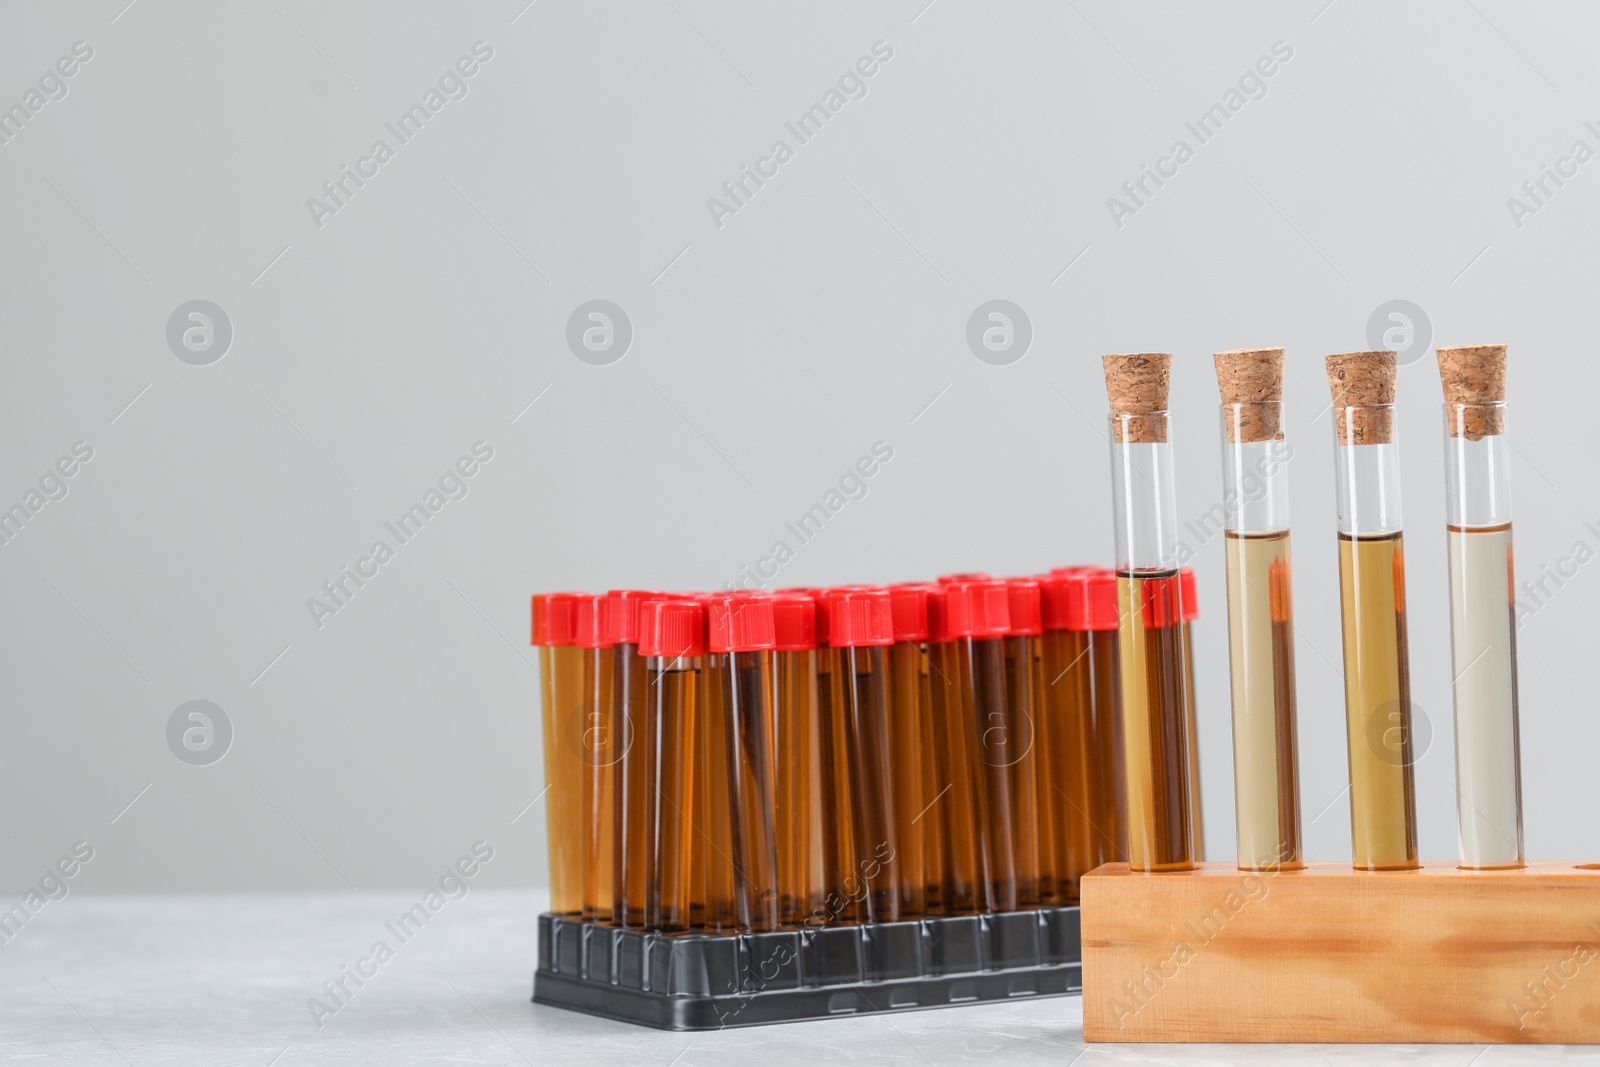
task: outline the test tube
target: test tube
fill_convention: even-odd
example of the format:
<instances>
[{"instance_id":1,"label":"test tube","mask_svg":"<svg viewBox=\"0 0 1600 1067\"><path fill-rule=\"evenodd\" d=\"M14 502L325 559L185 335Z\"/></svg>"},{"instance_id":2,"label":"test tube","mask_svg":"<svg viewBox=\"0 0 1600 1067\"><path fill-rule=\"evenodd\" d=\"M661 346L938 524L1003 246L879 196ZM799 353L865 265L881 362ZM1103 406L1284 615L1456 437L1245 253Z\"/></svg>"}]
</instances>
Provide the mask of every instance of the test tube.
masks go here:
<instances>
[{"instance_id":1,"label":"test tube","mask_svg":"<svg viewBox=\"0 0 1600 1067\"><path fill-rule=\"evenodd\" d=\"M583 765L573 741L572 732L580 720L583 701L584 653L575 644L576 605L585 594L567 592L534 595L531 606L532 643L539 648L542 706L542 730L548 851L552 914L578 916L583 910L582 851L583 829Z\"/></svg>"},{"instance_id":2,"label":"test tube","mask_svg":"<svg viewBox=\"0 0 1600 1067\"><path fill-rule=\"evenodd\" d=\"M891 922L900 919L897 845L891 777L891 753L887 689L888 669L887 648L894 643L891 597L887 589L845 587L828 591L828 641L835 650L836 691L843 696L835 717L845 726L842 747L850 790L853 867L843 887L859 902L858 914L864 922Z\"/></svg>"},{"instance_id":3,"label":"test tube","mask_svg":"<svg viewBox=\"0 0 1600 1067\"><path fill-rule=\"evenodd\" d=\"M1182 589L1178 569L1173 456L1167 410L1171 356L1159 353L1105 356L1103 362L1110 405L1112 475L1116 530L1121 707L1129 864L1135 872L1189 871L1195 864L1190 799Z\"/></svg>"},{"instance_id":4,"label":"test tube","mask_svg":"<svg viewBox=\"0 0 1600 1067\"><path fill-rule=\"evenodd\" d=\"M1354 869L1374 871L1418 868L1399 465L1394 412L1396 354L1390 350L1330 355L1325 360L1333 400L1338 510L1338 532Z\"/></svg>"},{"instance_id":5,"label":"test tube","mask_svg":"<svg viewBox=\"0 0 1600 1067\"><path fill-rule=\"evenodd\" d=\"M940 862L938 849L941 808L935 803L941 785L935 784L932 752L934 741L931 701L931 676L926 646L929 634L928 605L929 586L921 583L906 583L889 587L895 643L888 648L890 749L893 755L892 783L900 914L903 920L937 912Z\"/></svg>"},{"instance_id":6,"label":"test tube","mask_svg":"<svg viewBox=\"0 0 1600 1067\"><path fill-rule=\"evenodd\" d=\"M603 594L577 599L574 618L574 642L583 655L582 700L571 735L572 753L581 768L581 822L582 916L585 920L610 922L615 915L614 852L616 838L615 767L617 744L616 710L613 704L614 656L606 620L607 597Z\"/></svg>"},{"instance_id":7,"label":"test tube","mask_svg":"<svg viewBox=\"0 0 1600 1067\"><path fill-rule=\"evenodd\" d=\"M981 867L978 905L982 911L1010 911L1018 909L1017 869L1011 783L1013 752L1010 740L1013 717L1008 704L1004 637L1011 631L1007 583L992 581L955 581L944 584L944 631L951 637L962 712L962 726L969 735L965 746L970 762L972 812L976 822L976 836Z\"/></svg>"},{"instance_id":8,"label":"test tube","mask_svg":"<svg viewBox=\"0 0 1600 1067\"><path fill-rule=\"evenodd\" d=\"M1459 866L1465 870L1524 867L1521 803L1512 538L1509 498L1509 444L1505 432L1505 380L1507 349L1503 344L1436 349L1445 396L1447 529L1452 633L1458 808Z\"/></svg>"},{"instance_id":9,"label":"test tube","mask_svg":"<svg viewBox=\"0 0 1600 1067\"><path fill-rule=\"evenodd\" d=\"M737 932L736 878L733 857L733 824L729 816L731 795L729 738L729 711L726 701L731 664L727 655L704 655L696 716L691 824L691 870L690 927L711 932ZM718 597L709 593L692 594L703 609L703 642L709 637L711 610Z\"/></svg>"},{"instance_id":10,"label":"test tube","mask_svg":"<svg viewBox=\"0 0 1600 1067\"><path fill-rule=\"evenodd\" d=\"M776 796L774 804L779 922L790 929L827 919L824 841L835 831L823 818L825 777L822 761L822 722L818 699L817 645L814 602L810 595L779 592L773 597L775 677Z\"/></svg>"},{"instance_id":11,"label":"test tube","mask_svg":"<svg viewBox=\"0 0 1600 1067\"><path fill-rule=\"evenodd\" d=\"M1041 726L1043 719L1042 603L1040 582L1032 577L1007 578L1009 630L1004 637L1007 721L1003 738L994 738L988 747L1007 769L1010 787L1012 826L1012 850L1016 873L1016 907L1025 909L1040 906L1042 887L1039 768L1042 761Z\"/></svg>"},{"instance_id":12,"label":"test tube","mask_svg":"<svg viewBox=\"0 0 1600 1067\"><path fill-rule=\"evenodd\" d=\"M1194 859L1197 863L1205 860L1205 845L1195 682L1193 623L1199 616L1195 573L1191 568L1183 567L1178 574L1181 584L1181 608L1183 624L1183 647L1184 707L1188 749L1189 806Z\"/></svg>"},{"instance_id":13,"label":"test tube","mask_svg":"<svg viewBox=\"0 0 1600 1067\"><path fill-rule=\"evenodd\" d=\"M1281 411L1283 348L1223 351L1213 357L1221 396L1222 449L1225 497L1232 502L1224 518L1231 682L1238 868L1247 871L1303 868L1298 778L1296 703L1287 470L1292 451L1284 438Z\"/></svg>"},{"instance_id":14,"label":"test tube","mask_svg":"<svg viewBox=\"0 0 1600 1067\"><path fill-rule=\"evenodd\" d=\"M614 922L629 929L643 927L647 861L650 839L647 798L646 693L645 659L639 652L640 607L646 600L666 598L663 592L636 590L612 590L607 594L606 617L609 638L613 646L613 700L617 709L618 752L614 777L614 809L617 827L613 860L615 912Z\"/></svg>"},{"instance_id":15,"label":"test tube","mask_svg":"<svg viewBox=\"0 0 1600 1067\"><path fill-rule=\"evenodd\" d=\"M731 865L734 876L735 932L769 932L777 928L777 861L774 813L775 784L774 687L775 628L773 606L768 597L738 593L708 601L708 656L720 663L727 771L726 815L712 812L713 821L725 818L731 827Z\"/></svg>"},{"instance_id":16,"label":"test tube","mask_svg":"<svg viewBox=\"0 0 1600 1067\"><path fill-rule=\"evenodd\" d=\"M645 602L640 611L640 654L646 658L646 687L647 815L651 833L644 924L648 930L673 933L688 931L691 920L691 862L696 718L704 642L703 606L695 601L671 600Z\"/></svg>"},{"instance_id":17,"label":"test tube","mask_svg":"<svg viewBox=\"0 0 1600 1067\"><path fill-rule=\"evenodd\" d=\"M964 661L957 638L949 625L949 583L942 583L928 587L929 630L928 647L930 684L933 770L932 779L939 791L932 810L937 813L938 895L942 915L976 914L984 904L986 883L980 779L976 771L978 735L965 685Z\"/></svg>"},{"instance_id":18,"label":"test tube","mask_svg":"<svg viewBox=\"0 0 1600 1067\"><path fill-rule=\"evenodd\" d=\"M819 762L822 776L822 824L830 829L823 834L824 895L824 921L829 924L859 922L859 902L850 887L859 885L852 875L855 864L851 820L851 784L848 776L847 745L837 650L829 645L829 589L817 587L797 587L779 592L805 595L813 599L816 641L816 689L820 730Z\"/></svg>"}]
</instances>

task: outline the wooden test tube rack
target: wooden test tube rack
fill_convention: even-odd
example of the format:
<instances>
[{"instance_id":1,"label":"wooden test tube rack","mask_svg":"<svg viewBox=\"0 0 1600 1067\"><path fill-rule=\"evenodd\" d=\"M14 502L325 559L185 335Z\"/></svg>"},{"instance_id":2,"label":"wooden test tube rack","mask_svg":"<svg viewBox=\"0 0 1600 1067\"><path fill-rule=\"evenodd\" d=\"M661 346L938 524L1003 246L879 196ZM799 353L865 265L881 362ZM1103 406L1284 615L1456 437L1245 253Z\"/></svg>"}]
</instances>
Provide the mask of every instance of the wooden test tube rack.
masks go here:
<instances>
[{"instance_id":1,"label":"wooden test tube rack","mask_svg":"<svg viewBox=\"0 0 1600 1067\"><path fill-rule=\"evenodd\" d=\"M1101 866L1082 881L1082 942L1085 1039L1104 1042L1313 1042L1600 1043L1600 864L1537 861L1520 870L1467 872L1439 863L1412 872L1354 872L1347 864L1315 863L1302 870L1248 874L1227 863L1208 863L1189 873L1134 874L1122 862Z\"/></svg>"}]
</instances>

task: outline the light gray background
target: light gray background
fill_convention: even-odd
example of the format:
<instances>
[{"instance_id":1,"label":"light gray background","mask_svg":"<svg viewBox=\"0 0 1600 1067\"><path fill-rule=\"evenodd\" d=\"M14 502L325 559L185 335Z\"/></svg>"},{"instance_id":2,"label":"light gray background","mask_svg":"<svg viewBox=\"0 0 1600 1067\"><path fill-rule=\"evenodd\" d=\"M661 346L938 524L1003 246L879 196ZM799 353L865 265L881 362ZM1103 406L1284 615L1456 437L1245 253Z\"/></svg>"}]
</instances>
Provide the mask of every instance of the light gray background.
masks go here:
<instances>
[{"instance_id":1,"label":"light gray background","mask_svg":"<svg viewBox=\"0 0 1600 1067\"><path fill-rule=\"evenodd\" d=\"M910 579L963 568L1012 573L1108 558L1111 540L1101 352L1172 350L1183 517L1199 517L1221 493L1212 350L1286 345L1296 543L1303 803L1312 858L1349 855L1330 434L1322 355L1365 347L1368 315L1391 298L1417 302L1440 343L1510 342L1519 574L1557 562L1600 514L1591 447L1598 161L1516 228L1505 202L1600 119L1592 7L1504 3L1076 4L643 2L428 5L111 1L0 7L0 105L10 107L79 39L95 56L0 154L1 502L9 506L80 439L95 456L0 554L6 833L0 881L8 904L79 839L97 850L73 891L420 889L479 838L498 850L476 885L537 887L545 878L536 674L527 638L528 594L552 588L716 587L754 561L878 439L895 457L781 573L781 584ZM1527 841L1531 856L1600 859L1592 769L1599 567L1583 568L1520 632ZM1417 779L1424 859L1455 857L1438 375L1428 352L1400 380L1414 692L1434 731ZM1200 546L1199 692L1208 837L1213 858L1232 857L1233 834L1221 542ZM423 532L319 630L305 604L480 439L495 455ZM319 230L305 204L480 39L495 51L469 85ZM1167 149L1278 40L1294 57L1140 212L1115 227L1105 202ZM894 57L737 215L714 225L707 204L881 39ZM579 362L564 341L569 313L597 297L624 307L636 333L625 359L604 368ZM214 300L232 319L232 350L209 367L180 362L164 339L169 314L190 299ZM980 363L964 341L972 309L998 297L1031 316L1032 348L1010 367ZM191 767L167 749L167 717L189 699L214 700L235 729L224 760Z\"/></svg>"}]
</instances>

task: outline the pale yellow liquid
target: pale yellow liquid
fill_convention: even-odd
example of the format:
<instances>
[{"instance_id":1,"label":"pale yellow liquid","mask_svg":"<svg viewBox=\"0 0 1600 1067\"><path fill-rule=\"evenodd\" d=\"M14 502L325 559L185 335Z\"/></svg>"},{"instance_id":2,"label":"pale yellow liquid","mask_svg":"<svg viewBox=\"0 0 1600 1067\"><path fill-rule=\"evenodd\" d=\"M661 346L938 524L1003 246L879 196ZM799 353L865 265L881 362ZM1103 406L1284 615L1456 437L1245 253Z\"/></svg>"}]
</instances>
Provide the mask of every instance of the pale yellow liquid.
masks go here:
<instances>
[{"instance_id":1,"label":"pale yellow liquid","mask_svg":"<svg viewBox=\"0 0 1600 1067\"><path fill-rule=\"evenodd\" d=\"M1403 553L1401 534L1356 538L1339 534L1341 597L1354 867L1360 870L1394 870L1418 868Z\"/></svg>"},{"instance_id":2,"label":"pale yellow liquid","mask_svg":"<svg viewBox=\"0 0 1600 1067\"><path fill-rule=\"evenodd\" d=\"M1448 533L1458 797L1459 861L1464 869L1523 867L1515 631L1511 525L1507 525L1463 530L1452 526Z\"/></svg>"},{"instance_id":3,"label":"pale yellow liquid","mask_svg":"<svg viewBox=\"0 0 1600 1067\"><path fill-rule=\"evenodd\" d=\"M1238 863L1241 870L1296 869L1302 866L1298 780L1290 550L1288 531L1245 536L1230 531L1225 537L1234 746Z\"/></svg>"}]
</instances>

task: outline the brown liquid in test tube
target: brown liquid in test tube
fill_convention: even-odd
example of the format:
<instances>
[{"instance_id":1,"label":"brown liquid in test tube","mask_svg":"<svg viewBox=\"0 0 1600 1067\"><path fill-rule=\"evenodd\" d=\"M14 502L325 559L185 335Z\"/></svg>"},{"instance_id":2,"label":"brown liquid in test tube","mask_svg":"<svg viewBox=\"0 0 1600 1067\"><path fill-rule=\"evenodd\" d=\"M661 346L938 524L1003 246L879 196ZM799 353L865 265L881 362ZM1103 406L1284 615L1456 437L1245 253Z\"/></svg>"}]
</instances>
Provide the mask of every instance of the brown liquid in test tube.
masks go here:
<instances>
[{"instance_id":1,"label":"brown liquid in test tube","mask_svg":"<svg viewBox=\"0 0 1600 1067\"><path fill-rule=\"evenodd\" d=\"M712 821L727 820L731 833L731 865L734 877L734 928L737 933L775 931L778 923L777 861L774 807L775 785L775 753L773 701L775 629L773 605L766 596L737 594L709 599L708 656L720 666L725 737L727 794L712 796Z\"/></svg>"},{"instance_id":2,"label":"brown liquid in test tube","mask_svg":"<svg viewBox=\"0 0 1600 1067\"><path fill-rule=\"evenodd\" d=\"M1012 784L1013 751L1010 742L1013 717L1008 704L1004 637L1010 632L1009 594L1004 581L952 581L943 585L942 630L952 638L950 655L958 682L972 792L974 827L980 865L976 904L980 911L1009 911L1018 908L1018 877Z\"/></svg>"},{"instance_id":3,"label":"brown liquid in test tube","mask_svg":"<svg viewBox=\"0 0 1600 1067\"><path fill-rule=\"evenodd\" d=\"M721 933L737 932L736 878L733 857L733 828L728 816L728 798L730 794L729 710L726 703L731 665L726 656L704 656L696 724L694 766L695 788L691 813L691 928ZM704 609L708 632L712 594L694 594Z\"/></svg>"},{"instance_id":4,"label":"brown liquid in test tube","mask_svg":"<svg viewBox=\"0 0 1600 1067\"><path fill-rule=\"evenodd\" d=\"M585 920L611 922L614 911L614 851L617 826L614 787L616 738L612 692L614 654L607 631L605 595L585 596L575 604L574 642L583 653L583 696L571 734L574 749L571 755L579 760L581 771L581 819L582 915Z\"/></svg>"},{"instance_id":5,"label":"brown liquid in test tube","mask_svg":"<svg viewBox=\"0 0 1600 1067\"><path fill-rule=\"evenodd\" d=\"M819 761L822 779L822 817L823 823L824 913L820 921L828 925L860 922L859 887L852 873L855 867L854 832L851 823L851 784L848 773L848 748L838 651L829 645L829 614L828 589L805 587L780 591L810 596L814 604L817 645L816 666L816 687L820 738Z\"/></svg>"},{"instance_id":6,"label":"brown liquid in test tube","mask_svg":"<svg viewBox=\"0 0 1600 1067\"><path fill-rule=\"evenodd\" d=\"M949 915L975 914L982 909L987 895L983 835L980 819L981 783L978 773L977 730L967 692L959 643L948 629L948 582L928 589L931 720L934 732L932 781L939 789L932 807L938 814L938 850L943 864L937 869L941 913Z\"/></svg>"},{"instance_id":7,"label":"brown liquid in test tube","mask_svg":"<svg viewBox=\"0 0 1600 1067\"><path fill-rule=\"evenodd\" d=\"M829 643L835 648L836 690L843 698L835 713L844 726L843 748L850 787L853 867L843 887L859 902L859 916L865 922L896 922L900 917L888 710L888 647L894 643L891 600L887 588L835 588L828 592Z\"/></svg>"},{"instance_id":8,"label":"brown liquid in test tube","mask_svg":"<svg viewBox=\"0 0 1600 1067\"><path fill-rule=\"evenodd\" d=\"M1184 626L1177 551L1174 460L1166 409L1171 357L1161 353L1105 356L1103 360L1111 409L1111 450L1116 527L1121 713L1128 819L1128 853L1131 870L1142 872L1184 871L1194 868L1195 856L1190 801Z\"/></svg>"},{"instance_id":9,"label":"brown liquid in test tube","mask_svg":"<svg viewBox=\"0 0 1600 1067\"><path fill-rule=\"evenodd\" d=\"M1396 357L1394 352L1360 352L1326 357L1333 402L1339 514L1339 549L1354 868L1375 871L1418 868L1406 609L1397 448L1394 420Z\"/></svg>"},{"instance_id":10,"label":"brown liquid in test tube","mask_svg":"<svg viewBox=\"0 0 1600 1067\"><path fill-rule=\"evenodd\" d=\"M1180 570L1181 615L1183 620L1183 652L1184 704L1188 751L1189 805L1194 856L1197 862L1205 860L1205 842L1203 824L1194 660L1193 623L1199 616L1195 572L1186 566Z\"/></svg>"},{"instance_id":11,"label":"brown liquid in test tube","mask_svg":"<svg viewBox=\"0 0 1600 1067\"><path fill-rule=\"evenodd\" d=\"M693 779L698 694L704 650L703 607L698 601L648 601L640 611L640 654L646 658L646 686L647 816L651 833L644 918L645 929L663 932L686 932L690 927L691 894L691 851L694 833L690 819L696 785Z\"/></svg>"},{"instance_id":12,"label":"brown liquid in test tube","mask_svg":"<svg viewBox=\"0 0 1600 1067\"><path fill-rule=\"evenodd\" d=\"M616 707L617 756L614 777L614 809L618 826L614 844L614 923L636 930L643 927L647 860L650 841L647 798L646 691L645 658L639 654L639 611L644 601L666 598L666 594L652 591L614 590L607 594L606 618L609 638L613 645L613 674L612 697Z\"/></svg>"},{"instance_id":13,"label":"brown liquid in test tube","mask_svg":"<svg viewBox=\"0 0 1600 1067\"><path fill-rule=\"evenodd\" d=\"M1043 631L1040 581L1032 578L1006 579L1010 625L1008 634L1004 637L1007 721L1004 739L997 738L992 745L1008 770L1010 788L1017 903L1018 908L1035 908L1041 903L1042 892L1040 767L1043 761L1042 731L1044 682L1042 653Z\"/></svg>"},{"instance_id":14,"label":"brown liquid in test tube","mask_svg":"<svg viewBox=\"0 0 1600 1067\"><path fill-rule=\"evenodd\" d=\"M834 831L823 815L825 779L822 761L822 722L818 699L817 647L814 600L808 595L780 592L773 597L775 652L775 728L776 746L774 815L777 861L778 920L786 929L827 921L824 840Z\"/></svg>"},{"instance_id":15,"label":"brown liquid in test tube","mask_svg":"<svg viewBox=\"0 0 1600 1067\"><path fill-rule=\"evenodd\" d=\"M922 583L908 583L889 587L895 642L889 649L890 744L893 760L892 785L901 919L911 919L938 912L941 867L938 845L942 808L937 802L941 785L934 779L931 678L927 653L929 585Z\"/></svg>"},{"instance_id":16,"label":"brown liquid in test tube","mask_svg":"<svg viewBox=\"0 0 1600 1067\"><path fill-rule=\"evenodd\" d=\"M578 916L583 910L582 859L583 826L582 822L583 768L573 736L573 729L580 720L583 701L584 652L574 644L576 604L585 594L573 593L536 594L532 601L532 643L539 647L542 700L542 731L546 811L552 914Z\"/></svg>"}]
</instances>

